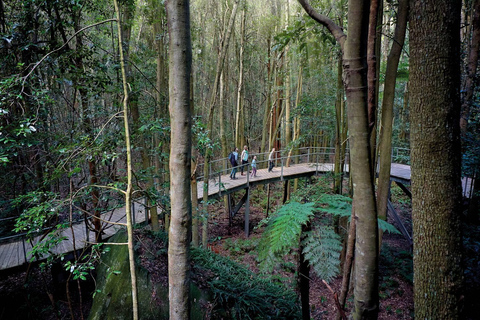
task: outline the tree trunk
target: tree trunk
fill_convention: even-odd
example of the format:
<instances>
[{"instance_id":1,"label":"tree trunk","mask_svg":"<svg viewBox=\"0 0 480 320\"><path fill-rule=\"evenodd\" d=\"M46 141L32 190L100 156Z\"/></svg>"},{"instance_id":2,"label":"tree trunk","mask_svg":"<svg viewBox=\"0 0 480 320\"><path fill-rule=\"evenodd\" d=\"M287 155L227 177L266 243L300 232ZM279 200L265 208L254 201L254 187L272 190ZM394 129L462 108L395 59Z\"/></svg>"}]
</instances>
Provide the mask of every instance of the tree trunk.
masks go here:
<instances>
[{"instance_id":1,"label":"tree trunk","mask_svg":"<svg viewBox=\"0 0 480 320\"><path fill-rule=\"evenodd\" d=\"M372 160L370 156L369 133L369 128L367 107L366 50L365 46L368 34L368 18L369 8L368 3L360 0L350 0L348 6L349 28L348 36L345 42L343 61L348 110L348 122L350 133L350 143L351 161L350 172L352 177L354 189L354 201L357 223L355 255L355 277L354 302L355 308L354 319L376 319L378 314L378 262L377 219L373 175L371 169Z\"/></svg>"},{"instance_id":2,"label":"tree trunk","mask_svg":"<svg viewBox=\"0 0 480 320\"><path fill-rule=\"evenodd\" d=\"M244 129L243 123L244 110L243 112L244 104L244 83L243 85L244 78L244 67L243 58L244 54L245 30L246 10L246 6L244 4L242 14L240 41L239 64L239 71L237 93L237 107L236 114L235 137L235 145L243 149L242 147L245 143L244 142Z\"/></svg>"},{"instance_id":3,"label":"tree trunk","mask_svg":"<svg viewBox=\"0 0 480 320\"><path fill-rule=\"evenodd\" d=\"M459 216L461 212L460 149L459 107L460 101L460 10L461 2L454 0L435 1L431 0L422 1L416 0L411 2L410 23L410 76L411 114L412 208L414 251L414 291L415 317L419 319L459 319L461 307L461 291L462 281L461 254L462 248Z\"/></svg>"},{"instance_id":4,"label":"tree trunk","mask_svg":"<svg viewBox=\"0 0 480 320\"><path fill-rule=\"evenodd\" d=\"M462 91L463 92L460 125L462 134L466 134L471 107L473 103L473 96L475 91L476 83L479 50L480 48L480 0L474 0L472 28L473 29L470 47L468 54L468 58L467 65L465 85Z\"/></svg>"},{"instance_id":5,"label":"tree trunk","mask_svg":"<svg viewBox=\"0 0 480 320\"><path fill-rule=\"evenodd\" d=\"M125 139L127 171L127 187L125 191L125 205L128 242L129 264L131 279L132 307L133 319L135 320L139 319L138 310L137 284L136 280L134 251L133 224L131 208L132 199L131 199L133 187L132 180L133 173L129 125L128 120L128 100L129 96L127 86L127 78L122 43L121 21L119 8L117 0L114 0L115 12L116 12L117 24L118 41L120 56L120 63L122 75L123 99L123 116Z\"/></svg>"},{"instance_id":6,"label":"tree trunk","mask_svg":"<svg viewBox=\"0 0 480 320\"><path fill-rule=\"evenodd\" d=\"M340 58L339 59L337 69L337 90L335 106L336 123L335 128L335 152L334 181L334 192L338 194L342 193L343 176L342 175L343 170L342 161L341 151L342 143L344 144L342 132L343 134L344 112L344 102L343 104L344 96L344 89L342 77L343 70L342 66L342 62Z\"/></svg>"},{"instance_id":7,"label":"tree trunk","mask_svg":"<svg viewBox=\"0 0 480 320\"><path fill-rule=\"evenodd\" d=\"M269 117L271 106L271 93L272 71L272 54L270 46L271 46L271 35L268 35L267 42L267 80L266 101L264 113L262 131L261 152L266 152L266 149L265 149L267 141L269 141L267 135L269 126L270 128ZM268 147L270 148L270 144Z\"/></svg>"},{"instance_id":8,"label":"tree trunk","mask_svg":"<svg viewBox=\"0 0 480 320\"><path fill-rule=\"evenodd\" d=\"M232 31L233 31L236 14L239 0L235 0L227 28L224 33L224 40L220 47L220 52L217 61L215 78L210 98L207 125L207 131L211 141L213 138L213 119L217 96L218 89L220 80L220 76L222 72L227 51ZM210 150L205 150L205 154L203 180L204 185L202 203L203 201L203 209L205 216L202 227L202 246L206 249L208 240L208 211L207 213L208 193L209 167L211 155Z\"/></svg>"},{"instance_id":9,"label":"tree trunk","mask_svg":"<svg viewBox=\"0 0 480 320\"><path fill-rule=\"evenodd\" d=\"M299 247L299 255L298 276L297 281L300 295L302 314L302 320L310 320L310 303L309 299L310 283L310 266L308 262L305 258L303 251L304 248L302 244L302 240L300 240ZM302 234L304 234L311 231L311 224L309 223L306 225L302 226Z\"/></svg>"},{"instance_id":10,"label":"tree trunk","mask_svg":"<svg viewBox=\"0 0 480 320\"><path fill-rule=\"evenodd\" d=\"M380 143L379 147L380 153L380 166L378 178L377 205L379 219L387 220L387 203L389 194L390 184L391 159L393 118L393 112L397 71L398 66L404 42L406 31L408 12L408 0L399 0L399 4L397 16L397 22L393 40L391 50L387 59L387 65L385 74L384 95L382 105L382 116L380 132ZM380 241L382 236L380 233Z\"/></svg>"},{"instance_id":11,"label":"tree trunk","mask_svg":"<svg viewBox=\"0 0 480 320\"><path fill-rule=\"evenodd\" d=\"M190 88L192 61L192 52L190 32L190 13L188 0L168 0L166 4L168 27L170 37L169 46L169 107L171 122L171 151L170 156L171 188L171 219L169 231L168 261L169 285L170 319L177 320L190 319L190 300L189 296L190 276L190 252L189 248L191 239L191 193L190 186L191 164L191 129L192 123L190 111L191 107Z\"/></svg>"},{"instance_id":12,"label":"tree trunk","mask_svg":"<svg viewBox=\"0 0 480 320\"><path fill-rule=\"evenodd\" d=\"M367 64L368 72L367 70L368 93L367 99L368 109L368 122L370 147L371 169L372 172L375 176L376 132L377 112L378 98L377 94L378 92L377 62L379 57L377 55L381 37L377 37L378 31L379 28L381 31L381 24L377 23L378 19L381 22L378 18L380 12L379 8L383 8L383 0L371 0L370 7L367 49Z\"/></svg>"}]
</instances>

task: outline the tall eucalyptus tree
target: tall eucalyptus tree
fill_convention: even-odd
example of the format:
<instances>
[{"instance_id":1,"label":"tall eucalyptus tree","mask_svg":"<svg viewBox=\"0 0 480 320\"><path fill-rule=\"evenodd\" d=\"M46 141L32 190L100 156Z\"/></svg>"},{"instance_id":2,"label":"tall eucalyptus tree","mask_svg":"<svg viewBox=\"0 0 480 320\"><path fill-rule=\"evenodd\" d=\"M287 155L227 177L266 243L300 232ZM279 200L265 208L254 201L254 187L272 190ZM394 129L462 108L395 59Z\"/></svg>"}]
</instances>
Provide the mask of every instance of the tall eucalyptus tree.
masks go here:
<instances>
[{"instance_id":1,"label":"tall eucalyptus tree","mask_svg":"<svg viewBox=\"0 0 480 320\"><path fill-rule=\"evenodd\" d=\"M462 299L461 291L463 274L461 266L461 254L462 250L460 220L461 207L460 152L460 11L461 2L454 0L435 1L431 0L415 0L411 3L410 20L410 73L412 194L414 286L415 317L419 319L459 319Z\"/></svg>"},{"instance_id":2,"label":"tall eucalyptus tree","mask_svg":"<svg viewBox=\"0 0 480 320\"><path fill-rule=\"evenodd\" d=\"M354 299L355 308L354 319L376 319L378 312L378 244L377 237L378 227L373 175L371 169L371 162L368 129L367 92L367 60L366 62L369 13L369 1L348 0L348 36L329 18L315 11L311 5L305 0L298 0L307 13L316 21L326 27L332 34L340 45L342 50L343 68L346 94L347 98L349 137L351 156L351 172L354 188L354 203L356 218L355 278Z\"/></svg>"},{"instance_id":3,"label":"tall eucalyptus tree","mask_svg":"<svg viewBox=\"0 0 480 320\"><path fill-rule=\"evenodd\" d=\"M191 194L190 186L192 137L191 132L192 127L191 110L191 89L192 51L190 29L190 17L189 0L167 0L166 5L169 36L169 107L171 122L171 144L170 161L171 183L171 219L169 231L168 259L170 319L175 320L190 319L190 301L189 297L190 275L190 252L189 248L191 239Z\"/></svg>"}]
</instances>

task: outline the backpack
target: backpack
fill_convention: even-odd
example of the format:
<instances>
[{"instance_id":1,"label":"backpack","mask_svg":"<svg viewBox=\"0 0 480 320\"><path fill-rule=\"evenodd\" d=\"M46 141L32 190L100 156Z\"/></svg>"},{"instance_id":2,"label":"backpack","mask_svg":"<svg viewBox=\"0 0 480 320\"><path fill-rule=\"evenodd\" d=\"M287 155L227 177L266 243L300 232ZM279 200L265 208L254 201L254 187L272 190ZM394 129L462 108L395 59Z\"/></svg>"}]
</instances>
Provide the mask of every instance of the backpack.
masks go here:
<instances>
[{"instance_id":1,"label":"backpack","mask_svg":"<svg viewBox=\"0 0 480 320\"><path fill-rule=\"evenodd\" d=\"M233 165L231 166L235 166L236 165L235 156L232 151L229 155L229 158L228 156L230 163Z\"/></svg>"}]
</instances>

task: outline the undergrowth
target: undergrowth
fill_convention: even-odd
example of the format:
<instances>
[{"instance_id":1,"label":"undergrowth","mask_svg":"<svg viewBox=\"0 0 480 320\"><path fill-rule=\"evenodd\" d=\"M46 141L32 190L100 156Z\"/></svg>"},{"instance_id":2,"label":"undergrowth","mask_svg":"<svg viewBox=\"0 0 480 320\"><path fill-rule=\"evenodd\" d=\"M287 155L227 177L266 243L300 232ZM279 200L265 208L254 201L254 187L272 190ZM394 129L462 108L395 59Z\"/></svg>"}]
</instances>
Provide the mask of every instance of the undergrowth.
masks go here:
<instances>
[{"instance_id":1,"label":"undergrowth","mask_svg":"<svg viewBox=\"0 0 480 320\"><path fill-rule=\"evenodd\" d=\"M261 278L254 273L242 266L225 257L220 256L210 251L197 248L192 248L192 260L194 263L194 272L206 277L214 297L215 303L217 307L214 311L219 316L223 318L240 319L295 319L300 318L299 310L295 293L289 289L281 285L273 283L272 279L268 278Z\"/></svg>"}]
</instances>

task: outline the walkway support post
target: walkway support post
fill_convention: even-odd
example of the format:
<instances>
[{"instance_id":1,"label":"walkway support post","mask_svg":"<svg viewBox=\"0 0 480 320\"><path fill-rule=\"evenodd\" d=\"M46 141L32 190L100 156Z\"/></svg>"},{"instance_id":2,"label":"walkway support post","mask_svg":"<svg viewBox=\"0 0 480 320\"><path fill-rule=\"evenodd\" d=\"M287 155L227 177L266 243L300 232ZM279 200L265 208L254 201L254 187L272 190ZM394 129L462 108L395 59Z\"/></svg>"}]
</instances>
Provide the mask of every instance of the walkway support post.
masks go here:
<instances>
[{"instance_id":1,"label":"walkway support post","mask_svg":"<svg viewBox=\"0 0 480 320\"><path fill-rule=\"evenodd\" d=\"M219 197L221 197L221 189L222 185L221 182L221 177L222 171L220 171L218 175L219 175L218 183L219 193Z\"/></svg>"},{"instance_id":2,"label":"walkway support post","mask_svg":"<svg viewBox=\"0 0 480 320\"><path fill-rule=\"evenodd\" d=\"M246 194L245 211L245 233L246 237L249 237L249 187L247 187L246 190ZM248 180L248 176L247 174L247 178Z\"/></svg>"},{"instance_id":3,"label":"walkway support post","mask_svg":"<svg viewBox=\"0 0 480 320\"><path fill-rule=\"evenodd\" d=\"M132 225L135 225L135 201L132 201Z\"/></svg>"},{"instance_id":4,"label":"walkway support post","mask_svg":"<svg viewBox=\"0 0 480 320\"><path fill-rule=\"evenodd\" d=\"M283 178L283 171L284 167L283 158L281 158L281 181L285 180Z\"/></svg>"}]
</instances>

